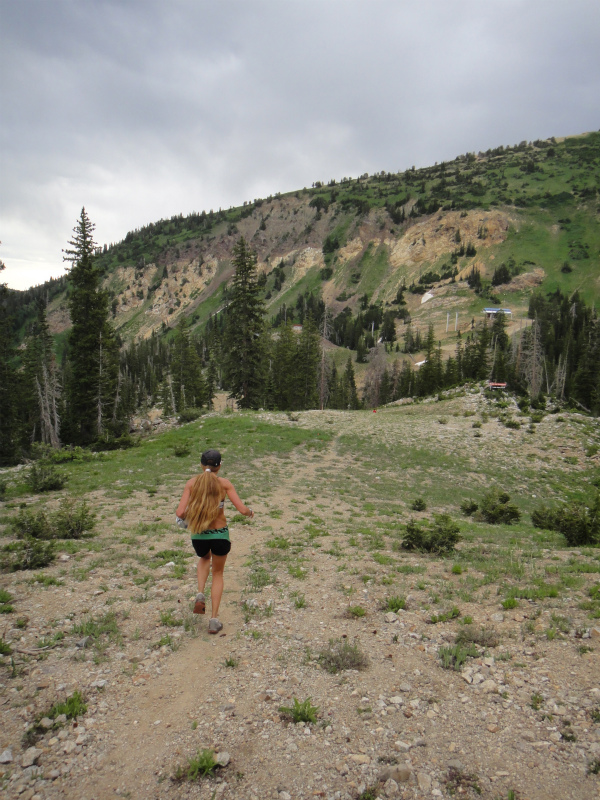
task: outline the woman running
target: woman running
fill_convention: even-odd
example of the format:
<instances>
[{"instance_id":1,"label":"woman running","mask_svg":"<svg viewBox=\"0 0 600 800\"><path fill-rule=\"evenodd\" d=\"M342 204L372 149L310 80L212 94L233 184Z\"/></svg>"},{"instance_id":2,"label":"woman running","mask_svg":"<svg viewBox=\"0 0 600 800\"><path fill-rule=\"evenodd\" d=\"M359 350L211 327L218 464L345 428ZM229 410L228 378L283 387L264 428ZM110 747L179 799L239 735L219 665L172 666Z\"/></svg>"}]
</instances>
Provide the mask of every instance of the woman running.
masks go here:
<instances>
[{"instance_id":1,"label":"woman running","mask_svg":"<svg viewBox=\"0 0 600 800\"><path fill-rule=\"evenodd\" d=\"M212 587L211 591L212 613L208 628L209 634L216 634L224 627L217 617L223 590L223 573L226 560L231 547L224 507L225 498L228 497L238 511L243 515L253 518L255 512L243 504L230 481L217 476L221 465L221 454L215 450L208 450L201 455L202 472L187 482L176 513L178 520L184 520L191 533L192 544L199 559L197 567L198 590L193 611L198 614L205 614L205 601L204 588L212 565Z\"/></svg>"}]
</instances>

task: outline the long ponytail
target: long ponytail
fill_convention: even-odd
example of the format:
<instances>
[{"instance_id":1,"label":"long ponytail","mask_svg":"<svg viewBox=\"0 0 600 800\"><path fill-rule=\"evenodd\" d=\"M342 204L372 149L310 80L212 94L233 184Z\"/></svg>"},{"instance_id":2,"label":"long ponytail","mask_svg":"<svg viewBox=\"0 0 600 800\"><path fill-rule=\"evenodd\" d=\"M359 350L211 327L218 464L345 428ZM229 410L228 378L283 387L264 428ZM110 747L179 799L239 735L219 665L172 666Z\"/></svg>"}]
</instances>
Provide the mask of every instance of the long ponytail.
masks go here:
<instances>
[{"instance_id":1,"label":"long ponytail","mask_svg":"<svg viewBox=\"0 0 600 800\"><path fill-rule=\"evenodd\" d=\"M202 473L198 475L191 489L190 498L186 512L186 520L188 524L188 528L191 533L200 533L208 529L217 516L221 500L222 489L217 476L209 468L205 468Z\"/></svg>"}]
</instances>

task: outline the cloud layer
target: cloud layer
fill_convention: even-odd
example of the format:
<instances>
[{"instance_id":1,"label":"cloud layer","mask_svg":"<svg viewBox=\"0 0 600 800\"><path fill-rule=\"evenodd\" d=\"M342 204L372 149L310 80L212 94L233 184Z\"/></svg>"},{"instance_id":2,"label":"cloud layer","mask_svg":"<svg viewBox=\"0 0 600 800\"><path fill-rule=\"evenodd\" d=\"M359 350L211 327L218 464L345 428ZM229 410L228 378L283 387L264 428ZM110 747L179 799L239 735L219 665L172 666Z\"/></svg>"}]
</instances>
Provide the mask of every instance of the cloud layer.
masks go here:
<instances>
[{"instance_id":1,"label":"cloud layer","mask_svg":"<svg viewBox=\"0 0 600 800\"><path fill-rule=\"evenodd\" d=\"M600 20L596 0L488 0L422 0L418 3L390 0L175 0L169 3L152 0L0 0L0 172L3 181L0 199L2 278L15 288L24 288L63 273L61 254L82 205L86 206L101 244L121 240L127 231L166 216L240 204L245 200L311 185L313 181L431 164L468 151L597 129L600 91Z\"/></svg>"}]
</instances>

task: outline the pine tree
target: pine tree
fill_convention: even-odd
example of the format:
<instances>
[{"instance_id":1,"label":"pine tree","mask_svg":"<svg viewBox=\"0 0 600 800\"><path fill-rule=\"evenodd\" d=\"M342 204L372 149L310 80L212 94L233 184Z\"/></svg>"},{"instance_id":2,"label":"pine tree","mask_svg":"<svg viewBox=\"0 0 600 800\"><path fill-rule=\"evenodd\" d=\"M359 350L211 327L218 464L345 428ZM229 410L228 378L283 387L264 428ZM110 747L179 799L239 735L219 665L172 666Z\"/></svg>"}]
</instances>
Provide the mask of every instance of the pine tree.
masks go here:
<instances>
[{"instance_id":1,"label":"pine tree","mask_svg":"<svg viewBox=\"0 0 600 800\"><path fill-rule=\"evenodd\" d=\"M191 340L189 330L189 324L186 318L182 317L177 326L173 343L171 370L176 408L178 412L189 407L201 407L207 400L207 389L202 370L200 358L194 344Z\"/></svg>"},{"instance_id":2,"label":"pine tree","mask_svg":"<svg viewBox=\"0 0 600 800\"><path fill-rule=\"evenodd\" d=\"M232 281L231 300L227 308L226 352L225 356L227 381L231 399L235 398L242 408L259 407L264 396L264 379L265 365L263 357L265 343L263 337L264 326L263 319L263 304L259 296L259 289L257 281L256 256L249 248L245 240L241 237L234 248L233 264L236 270Z\"/></svg>"},{"instance_id":3,"label":"pine tree","mask_svg":"<svg viewBox=\"0 0 600 800\"><path fill-rule=\"evenodd\" d=\"M343 407L350 409L357 409L360 407L360 403L356 387L354 370L351 359L349 356L342 379L343 383Z\"/></svg>"},{"instance_id":4,"label":"pine tree","mask_svg":"<svg viewBox=\"0 0 600 800\"><path fill-rule=\"evenodd\" d=\"M283 324L279 330L279 336L275 344L273 351L272 368L274 388L274 406L280 410L289 410L300 408L298 393L298 381L297 344L296 337L289 324Z\"/></svg>"},{"instance_id":5,"label":"pine tree","mask_svg":"<svg viewBox=\"0 0 600 800\"><path fill-rule=\"evenodd\" d=\"M0 284L0 464L5 465L14 463L17 458L18 424L17 403L19 394L18 390L16 373L13 363L15 353L10 322L4 307L8 291L5 284ZM0 260L0 272L6 267Z\"/></svg>"},{"instance_id":6,"label":"pine tree","mask_svg":"<svg viewBox=\"0 0 600 800\"><path fill-rule=\"evenodd\" d=\"M64 260L73 264L69 270L71 293L68 301L72 327L69 337L69 358L71 373L67 394L67 408L73 441L79 444L88 444L116 430L114 409L118 372L118 349L113 331L108 321L108 294L101 289L100 274L94 263L95 244L93 238L94 227L83 207L73 233L73 238L69 242L72 248L64 250Z\"/></svg>"},{"instance_id":7,"label":"pine tree","mask_svg":"<svg viewBox=\"0 0 600 800\"><path fill-rule=\"evenodd\" d=\"M298 404L297 408L308 409L318 407L319 402L318 383L318 370L321 353L319 333L315 322L311 314L307 314L304 319L303 328L297 344Z\"/></svg>"}]
</instances>

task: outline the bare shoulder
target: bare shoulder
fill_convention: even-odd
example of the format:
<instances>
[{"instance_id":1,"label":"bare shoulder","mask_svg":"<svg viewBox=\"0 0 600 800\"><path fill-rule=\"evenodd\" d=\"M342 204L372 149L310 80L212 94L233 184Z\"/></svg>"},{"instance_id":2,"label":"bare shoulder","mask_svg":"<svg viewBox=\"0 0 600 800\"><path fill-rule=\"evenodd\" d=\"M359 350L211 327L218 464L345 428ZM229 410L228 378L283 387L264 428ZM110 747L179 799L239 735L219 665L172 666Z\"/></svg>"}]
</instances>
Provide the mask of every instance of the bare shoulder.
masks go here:
<instances>
[{"instance_id":1,"label":"bare shoulder","mask_svg":"<svg viewBox=\"0 0 600 800\"><path fill-rule=\"evenodd\" d=\"M218 477L218 479L223 489L228 490L231 488L233 488L233 484L227 479L222 477Z\"/></svg>"},{"instance_id":2,"label":"bare shoulder","mask_svg":"<svg viewBox=\"0 0 600 800\"><path fill-rule=\"evenodd\" d=\"M194 484L197 478L197 476L194 476L188 480L185 486L186 489L191 489L191 488Z\"/></svg>"}]
</instances>

